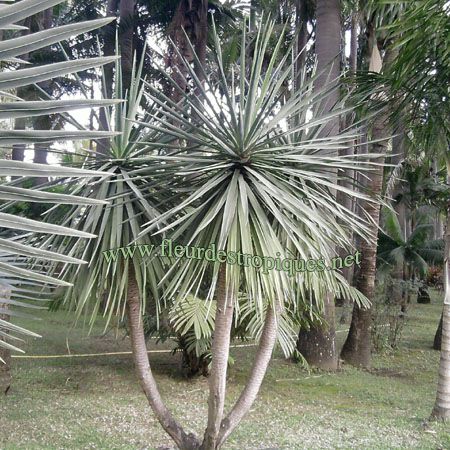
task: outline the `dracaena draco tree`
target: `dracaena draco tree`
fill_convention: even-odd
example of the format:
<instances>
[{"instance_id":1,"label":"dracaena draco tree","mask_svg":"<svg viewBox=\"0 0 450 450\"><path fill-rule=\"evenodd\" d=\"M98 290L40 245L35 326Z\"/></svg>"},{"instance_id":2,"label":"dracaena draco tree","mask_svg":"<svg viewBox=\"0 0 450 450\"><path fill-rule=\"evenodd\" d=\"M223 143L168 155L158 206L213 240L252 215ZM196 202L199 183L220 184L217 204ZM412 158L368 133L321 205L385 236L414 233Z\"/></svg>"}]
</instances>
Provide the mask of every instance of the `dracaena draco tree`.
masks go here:
<instances>
[{"instance_id":1,"label":"dracaena draco tree","mask_svg":"<svg viewBox=\"0 0 450 450\"><path fill-rule=\"evenodd\" d=\"M366 222L334 201L335 189L376 202L365 195L345 188L330 180L330 173L346 169L370 171L374 168L370 161L355 157L324 156L324 151L346 146L359 132L356 127L326 138L319 137L329 120L345 112L341 105L325 116L320 109L328 89L312 91L313 80L305 84L284 103L279 103L293 67L289 51L281 52L284 35L279 37L267 66L263 65L274 24L269 22L260 27L256 39L249 44L242 29L240 61L225 72L219 38L214 31L213 60L199 79L191 63L180 56L192 82L187 93L167 74L167 80L182 97L177 104L148 81L139 82L140 68L134 73L127 103L117 108L110 119L110 128L123 133L112 140L110 151L100 158L88 157L84 166L111 174L107 182L99 181L83 191L84 187L72 186L73 193L111 202L107 207L95 207L89 215L81 208L72 208L61 223L76 225L81 231L98 234L98 239L81 243L53 238L47 242L71 255L91 260L89 266L74 268L67 265L61 270L62 275L76 282L67 292L66 299L80 314L85 308L97 314L106 291L103 313L107 318L126 316L135 364L143 391L163 428L181 449L216 449L221 447L254 402L269 362L286 310L307 309L312 304L320 307L322 298L330 291L364 303L365 298L349 286L337 271L320 270L287 274L286 267L297 258L330 261L336 244L351 249L348 228L365 238L367 230ZM208 425L203 439L185 431L163 402L151 370L146 347L143 316L147 302L177 302L200 293L207 302L215 301ZM248 383L228 416L223 415L232 318L241 309L260 340ZM198 248L214 244L218 250L253 255L257 263L264 257L287 259L285 270L262 271L250 266L230 265L199 260L168 260L156 257L163 236ZM105 260L103 251L126 246L136 257ZM155 105L150 111L140 111L138 105L143 94ZM247 307L237 307L239 295L247 300ZM293 116L299 118L295 128L287 128ZM120 95L120 67L116 68L119 80L115 91Z\"/></svg>"},{"instance_id":2,"label":"dracaena draco tree","mask_svg":"<svg viewBox=\"0 0 450 450\"><path fill-rule=\"evenodd\" d=\"M274 23L261 24L254 40L247 43L245 25L242 31L240 60L226 71L223 65L223 55L219 39L214 32L211 66L203 67L200 78L187 60L183 60L192 83L189 90L179 90L181 101L176 103L150 84L148 97L157 105L157 113L139 123L166 137L165 146L156 141L146 143L150 165L136 171L134 176L151 177L172 206L146 224L138 237L163 235L186 245L202 248L215 244L217 250L238 257L243 254L253 255L256 267L263 257L330 261L336 245L351 249L348 229L352 229L364 239L367 235L367 222L336 202L333 191L338 190L376 202L365 195L335 183L331 174L349 168L356 171L373 169L374 165L358 156L326 156L345 145L359 133L356 126L329 137L321 137L329 121L345 112L341 104L327 114L323 113L323 101L330 89L312 90L314 78L292 93L287 101L279 103L293 67L289 51L281 52L284 35L278 37L269 61L265 61L267 46L272 35ZM180 449L219 449L251 407L263 381L286 309L297 309L314 304L321 308L326 293L342 294L361 302L365 299L348 285L338 272L325 270L289 274L281 270L264 271L252 266L226 263L222 253L219 261L213 263L199 259L180 259L171 266L159 284L164 288L163 298L172 298L174 303L203 290L206 301L216 301L209 393L207 427L202 438L187 433L163 403L150 368L142 322L140 293L135 285L129 285L126 300L134 359L141 385L158 420ZM237 401L226 416L224 410L231 327L238 297L243 294L248 300L252 316L262 323L258 346L248 382ZM177 83L168 75L168 82L177 90ZM193 114L196 120L194 125L190 119ZM152 148L160 154L151 155Z\"/></svg>"},{"instance_id":3,"label":"dracaena draco tree","mask_svg":"<svg viewBox=\"0 0 450 450\"><path fill-rule=\"evenodd\" d=\"M163 141L159 134L140 125L136 121L152 114L153 110L143 113L140 107L145 90L142 78L143 57L139 64L133 64L129 89L122 89L122 67L117 61L115 67L115 83L113 87L113 99L120 100L126 91L126 101L105 110L108 128L117 133L100 154L84 149L85 153L80 155L84 167L104 174L108 177L86 185L75 184L67 186L67 192L102 202L108 202L107 206L93 207L89 210L76 204L63 212L61 223L66 226L72 226L81 231L98 235L96 239L82 242L74 239L62 239L57 236L50 237L41 243L53 246L68 255L90 261L88 266L76 266L52 267L64 279L77 281L65 293L61 302L76 313L77 318L86 308L90 311L92 324L100 311L107 317L107 327L113 317L123 318L125 311L125 298L129 289L133 288L142 294L142 312L146 309L147 293L154 302L158 299L157 284L164 274L161 259L152 257L152 249L160 245L160 237L147 236L140 238L138 236L144 223L158 216L158 203L164 200L159 198L152 179L139 176L139 171L148 165L146 142L156 140ZM124 254L120 257L105 257L104 252L129 246L133 243L139 244L145 264ZM49 220L61 214L56 208L48 216Z\"/></svg>"},{"instance_id":4,"label":"dracaena draco tree","mask_svg":"<svg viewBox=\"0 0 450 450\"><path fill-rule=\"evenodd\" d=\"M0 186L0 303L0 360L10 358L10 351L22 351L17 347L20 335L37 335L12 323L9 318L15 315L15 308L37 308L36 304L30 304L30 300L43 299L54 286L69 286L68 282L49 276L45 269L45 263L52 262L71 264L81 264L82 260L58 253L50 246L37 248L28 240L31 232L41 236L52 234L75 238L93 238L92 234L49 223L43 224L39 221L17 216L8 212L13 202L76 204L84 206L103 203L98 201L48 191L45 187L32 189L23 188L24 180L35 177L51 177L62 183L71 180L94 179L105 174L75 168L37 164L1 159L0 164L0 173L4 181ZM74 109L108 105L113 102L106 100L49 100L25 101L16 95L21 88L78 71L98 67L112 60L112 58L93 58L54 64L20 68L22 55L105 25L111 19L102 19L57 27L19 37L14 35L25 27L15 24L30 16L57 5L61 0L24 0L15 4L1 5L0 28L3 32L0 42L0 120L9 121L30 117L40 117L52 114L61 114ZM7 147L17 144L23 145L80 139L108 137L110 132L97 133L84 130L71 131L59 130L14 130L7 127L0 130L0 146ZM2 360L0 370L4 374L9 368ZM11 177L19 181L10 182Z\"/></svg>"}]
</instances>

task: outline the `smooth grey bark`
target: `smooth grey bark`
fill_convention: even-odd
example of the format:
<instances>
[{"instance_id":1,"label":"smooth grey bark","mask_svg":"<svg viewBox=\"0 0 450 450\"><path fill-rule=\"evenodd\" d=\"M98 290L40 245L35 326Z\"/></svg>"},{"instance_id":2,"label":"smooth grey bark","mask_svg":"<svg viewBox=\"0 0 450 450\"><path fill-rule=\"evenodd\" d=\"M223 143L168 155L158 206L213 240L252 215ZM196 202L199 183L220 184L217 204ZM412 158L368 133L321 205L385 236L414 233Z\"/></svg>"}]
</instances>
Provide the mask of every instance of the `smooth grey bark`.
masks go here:
<instances>
[{"instance_id":1,"label":"smooth grey bark","mask_svg":"<svg viewBox=\"0 0 450 450\"><path fill-rule=\"evenodd\" d=\"M317 0L316 7L316 48L318 77L314 88L318 90L325 86L334 87L321 105L322 112L326 113L332 110L339 98L338 79L340 72L341 28L341 12L339 0ZM336 370L338 366L338 357L336 349L335 316L335 298L330 294L323 300L324 306L324 321L326 325L312 325L309 330L300 330L297 347L309 364L328 370ZM338 134L340 121L336 118L328 123L321 132L322 137L331 136Z\"/></svg>"},{"instance_id":2,"label":"smooth grey bark","mask_svg":"<svg viewBox=\"0 0 450 450\"><path fill-rule=\"evenodd\" d=\"M186 433L181 426L174 418L163 402L155 381L150 365L146 346L141 309L139 290L136 280L133 266L130 262L129 269L129 273L127 297L127 311L133 357L136 370L141 386L156 417L163 428L169 435L180 449L185 450L191 450L198 449L199 443L194 435Z\"/></svg>"},{"instance_id":3,"label":"smooth grey bark","mask_svg":"<svg viewBox=\"0 0 450 450\"><path fill-rule=\"evenodd\" d=\"M440 358L438 380L437 392L435 404L431 416L436 419L447 420L450 418L450 198L447 207L447 218L445 234L445 249L444 272L444 278L445 292L442 319L441 351ZM450 157L447 156L446 164L447 166L447 184L450 185Z\"/></svg>"},{"instance_id":4,"label":"smooth grey bark","mask_svg":"<svg viewBox=\"0 0 450 450\"><path fill-rule=\"evenodd\" d=\"M228 363L231 331L233 319L234 304L234 300L229 294L226 279L226 267L223 263L219 270L217 285L217 302L212 349L212 357L211 372L208 380L209 388L208 411L208 421L202 445L202 450L213 450L217 448L219 433L223 416L226 388L226 379Z\"/></svg>"},{"instance_id":5,"label":"smooth grey bark","mask_svg":"<svg viewBox=\"0 0 450 450\"><path fill-rule=\"evenodd\" d=\"M267 312L263 329L248 382L236 403L230 412L222 422L219 435L218 444L219 449L228 437L240 422L244 416L248 413L255 400L260 388L269 364L276 341L277 335L277 312L279 309L279 305L269 305Z\"/></svg>"}]
</instances>

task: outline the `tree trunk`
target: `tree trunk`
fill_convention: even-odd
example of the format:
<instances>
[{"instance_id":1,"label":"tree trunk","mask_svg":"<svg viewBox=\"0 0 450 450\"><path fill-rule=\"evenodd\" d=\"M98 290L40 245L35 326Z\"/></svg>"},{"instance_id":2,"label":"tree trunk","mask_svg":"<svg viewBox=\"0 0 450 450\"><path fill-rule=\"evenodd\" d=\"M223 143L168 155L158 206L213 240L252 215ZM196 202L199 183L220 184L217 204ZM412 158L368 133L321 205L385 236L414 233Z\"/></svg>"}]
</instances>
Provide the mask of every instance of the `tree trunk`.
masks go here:
<instances>
[{"instance_id":1,"label":"tree trunk","mask_svg":"<svg viewBox=\"0 0 450 450\"><path fill-rule=\"evenodd\" d=\"M441 350L442 340L443 317L443 314L441 314L441 315L438 327L435 334L433 345L433 349L436 350Z\"/></svg>"},{"instance_id":2,"label":"tree trunk","mask_svg":"<svg viewBox=\"0 0 450 450\"><path fill-rule=\"evenodd\" d=\"M372 306L367 307L361 307L354 303L351 326L340 356L346 362L356 366L371 367L371 348ZM372 202L362 202L365 213L369 215L373 222L370 226L371 238L370 242L360 239L360 250L362 258L356 285L357 289L373 303L375 291L376 258L377 252L377 239L380 205ZM371 178L368 182L368 187L375 197L381 194L383 178L383 167L379 166L371 172ZM382 114L375 119L373 127L373 139L385 139L389 134L386 114ZM386 154L387 140L372 143L372 153ZM378 158L379 163L383 162L384 158Z\"/></svg>"},{"instance_id":3,"label":"tree trunk","mask_svg":"<svg viewBox=\"0 0 450 450\"><path fill-rule=\"evenodd\" d=\"M331 294L327 294L324 303L323 319L324 323L319 325L312 324L309 330L303 329L300 330L297 343L297 348L310 365L326 370L337 370L337 354L335 338L335 300Z\"/></svg>"},{"instance_id":4,"label":"tree trunk","mask_svg":"<svg viewBox=\"0 0 450 450\"><path fill-rule=\"evenodd\" d=\"M432 417L439 419L446 420L450 418L450 199L447 206L447 220L445 234L445 247L444 274L445 292L442 319L441 353L440 358L437 393L436 400L432 413ZM447 166L447 183L450 187L450 160L449 156L446 162Z\"/></svg>"},{"instance_id":5,"label":"tree trunk","mask_svg":"<svg viewBox=\"0 0 450 450\"><path fill-rule=\"evenodd\" d=\"M358 30L358 11L353 11L351 18L350 43L349 68L350 76L354 76L357 70ZM337 202L353 212L354 209L354 199L338 190L336 197ZM343 307L340 319L340 324L345 324L350 320L351 302L349 299L345 298L341 300L341 302ZM345 177L341 184L348 189L354 189L352 182L355 175L354 170L343 170L343 176ZM354 265L342 268L342 274L349 283L352 282L354 271ZM353 141L348 147L338 152L342 156L353 155L355 150L354 143ZM349 113L346 119L345 127L347 128L351 126L353 122L353 113ZM339 255L343 260L347 255L347 251L344 249L339 249ZM337 301L341 299L336 299Z\"/></svg>"},{"instance_id":6,"label":"tree trunk","mask_svg":"<svg viewBox=\"0 0 450 450\"><path fill-rule=\"evenodd\" d=\"M127 297L127 310L132 350L135 366L141 386L148 400L151 407L162 427L171 437L179 448L183 450L191 450L198 449L199 443L195 436L186 433L174 418L163 402L153 376L149 362L144 333L139 292L132 263L130 261L129 266L129 273Z\"/></svg>"},{"instance_id":7,"label":"tree trunk","mask_svg":"<svg viewBox=\"0 0 450 450\"><path fill-rule=\"evenodd\" d=\"M119 3L120 25L119 43L121 59L122 79L122 90L124 95L126 91L130 89L132 73L134 53L133 47L134 31L135 0L120 0Z\"/></svg>"},{"instance_id":8,"label":"tree trunk","mask_svg":"<svg viewBox=\"0 0 450 450\"><path fill-rule=\"evenodd\" d=\"M225 441L242 419L249 411L255 400L258 393L270 361L277 336L277 313L279 309L278 305L269 305L266 315L264 326L253 365L249 380L238 400L230 412L222 422L218 442L217 448L221 447Z\"/></svg>"},{"instance_id":9,"label":"tree trunk","mask_svg":"<svg viewBox=\"0 0 450 450\"><path fill-rule=\"evenodd\" d=\"M15 144L12 148L12 157L11 155L12 160L17 161L22 161L24 160L24 156L26 145L22 144ZM25 130L25 122L26 124L25 118L17 118L15 119L14 120L14 130ZM19 93L18 91L18 96L20 96Z\"/></svg>"},{"instance_id":10,"label":"tree trunk","mask_svg":"<svg viewBox=\"0 0 450 450\"><path fill-rule=\"evenodd\" d=\"M112 56L115 54L116 22L111 23L102 28L104 46L103 47L103 52L104 56ZM114 63L111 63L104 65L103 70L104 76L102 86L106 98L112 98L113 86L113 75ZM98 139L96 149L98 155L104 155L108 154L110 147L110 139L107 138L103 139ZM105 108L100 108L99 113L99 130L108 131L108 125L106 112ZM119 0L108 0L106 14L108 16L117 16L118 4Z\"/></svg>"},{"instance_id":11,"label":"tree trunk","mask_svg":"<svg viewBox=\"0 0 450 450\"><path fill-rule=\"evenodd\" d=\"M186 39L187 36L194 48L198 61L194 61L194 69L197 76L201 81L203 78L202 68L206 62L207 32L208 28L207 21L207 16L208 0L181 0L179 4L169 27L169 36L172 42L168 54L168 66L172 72L172 77L179 89L171 88L170 97L174 102L180 101L182 97L181 91L187 90L187 71L185 66L181 57L183 57L191 63L194 59L191 49ZM172 47L175 46L177 51Z\"/></svg>"},{"instance_id":12,"label":"tree trunk","mask_svg":"<svg viewBox=\"0 0 450 450\"><path fill-rule=\"evenodd\" d=\"M34 158L32 162L40 164L47 164L48 150L49 143L38 144L36 142L34 145ZM33 128L36 130L50 130L52 127L52 121L49 116L37 116L33 121ZM38 186L44 184L48 182L48 177L37 177L32 181ZM39 207L39 203L35 206Z\"/></svg>"},{"instance_id":13,"label":"tree trunk","mask_svg":"<svg viewBox=\"0 0 450 450\"><path fill-rule=\"evenodd\" d=\"M329 112L339 99L338 80L340 73L341 21L340 0L318 0L316 8L316 49L318 64L318 77L315 84L315 89L319 90L331 83L335 83L335 89L329 93L322 106L323 113ZM318 367L329 370L336 370L338 365L335 338L335 301L331 294L324 299L324 318L326 322L326 327L314 325L308 330L301 330L297 344L298 349L309 363ZM339 122L336 118L323 129L322 137L337 135L339 130Z\"/></svg>"},{"instance_id":14,"label":"tree trunk","mask_svg":"<svg viewBox=\"0 0 450 450\"><path fill-rule=\"evenodd\" d=\"M308 21L307 12L306 0L298 0L296 3L296 26L298 30L296 45L297 55L298 55L295 66L295 72L294 76L295 82L295 88L298 89L300 88L301 78L302 73L306 68L306 47L308 39L308 35L307 22Z\"/></svg>"},{"instance_id":15,"label":"tree trunk","mask_svg":"<svg viewBox=\"0 0 450 450\"><path fill-rule=\"evenodd\" d=\"M341 352L341 358L346 362L355 366L367 368L371 366L371 341L372 319L372 305L375 293L375 283L378 229L380 214L380 205L373 202L361 202L362 209L361 214L371 218L370 231L370 241L360 240L360 249L362 258L356 284L356 288L366 296L372 304L368 307L360 307L355 303L352 315L352 320L349 332ZM388 113L384 112L379 114L375 119L372 128L372 140L376 142L370 145L372 153L386 155L388 144L388 139L391 134ZM377 72L381 71L381 66L388 67L396 55L388 47L383 63L375 40L374 42L370 63L369 70ZM371 172L370 178L366 182L366 186L374 197L378 197L382 194L383 176L383 167L379 166ZM385 156L375 159L381 165L385 160Z\"/></svg>"},{"instance_id":16,"label":"tree trunk","mask_svg":"<svg viewBox=\"0 0 450 450\"><path fill-rule=\"evenodd\" d=\"M226 379L228 363L230 343L231 330L233 319L234 299L230 297L227 287L226 276L226 267L223 263L219 270L217 290L217 306L215 318L214 334L212 348L212 358L211 371L209 379L208 422L202 446L202 450L213 450L217 448L220 428L223 416L226 388Z\"/></svg>"},{"instance_id":17,"label":"tree trunk","mask_svg":"<svg viewBox=\"0 0 450 450\"><path fill-rule=\"evenodd\" d=\"M0 347L0 395L2 394L6 395L10 389L11 381L11 354L10 350L3 347ZM0 309L7 310L9 306L8 304L2 302L2 300L9 299L11 293L10 288L5 285L0 284ZM4 313L0 313L0 320L9 321L10 319L9 315ZM6 341L5 337L0 337L0 341Z\"/></svg>"}]
</instances>

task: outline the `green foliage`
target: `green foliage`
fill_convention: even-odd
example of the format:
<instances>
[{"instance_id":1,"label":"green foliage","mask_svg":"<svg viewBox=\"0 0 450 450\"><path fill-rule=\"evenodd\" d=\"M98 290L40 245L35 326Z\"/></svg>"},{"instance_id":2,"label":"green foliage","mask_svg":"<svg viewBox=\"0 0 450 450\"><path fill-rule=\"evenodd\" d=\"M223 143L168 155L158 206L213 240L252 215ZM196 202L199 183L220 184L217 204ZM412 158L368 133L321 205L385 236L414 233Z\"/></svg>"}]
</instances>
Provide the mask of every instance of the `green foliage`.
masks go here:
<instances>
[{"instance_id":1,"label":"green foliage","mask_svg":"<svg viewBox=\"0 0 450 450\"><path fill-rule=\"evenodd\" d=\"M273 23L268 22L260 30L255 40L248 44L245 29L241 35L241 58L225 73L221 43L215 34L213 72L204 67L205 84L201 82L187 62L186 67L192 80L191 92L178 92L184 99L177 105L151 86L149 97L160 107L152 122L142 122L150 128L172 138L172 144L165 146L167 154L153 157L159 170L151 169L154 177L172 180L165 193L175 206L153 220L139 235L167 232L172 238L200 248L215 243L219 249L231 252L274 257L280 256L330 259L335 245L351 247L347 231L350 227L358 234L365 236L366 223L334 201L332 190L340 190L348 195L366 197L333 182L332 171L351 167L358 171L370 168L370 164L355 157L340 158L331 155L357 133L356 129L347 130L338 136L319 138L329 120L339 117L343 110L338 108L326 117L321 112L321 103L328 93L327 88L320 92L312 92L313 80L306 82L281 106L279 100L285 89L284 84L292 71L291 52L281 53L284 34L279 37L269 62L263 67L267 47L274 29ZM344 290L346 296L355 297L355 293L336 272L301 273L292 278L278 270L265 274L252 267L241 268L237 265L227 265L227 278L231 294L243 293L252 300L261 317L266 304L283 300L288 304L310 303L313 294L320 301L325 292ZM213 267L204 261L188 260L174 265L164 278L166 282L165 295L180 300L190 294L195 295L204 285L208 286L204 299L211 300L215 289L218 264ZM293 117L299 117L299 125L292 128L287 127ZM312 120L306 121L307 110L313 113ZM176 83L168 75L168 81L178 90ZM162 148L157 141L152 144L155 149Z\"/></svg>"},{"instance_id":2,"label":"green foliage","mask_svg":"<svg viewBox=\"0 0 450 450\"><path fill-rule=\"evenodd\" d=\"M384 232L379 232L378 248L377 255L379 268L382 270L399 270L406 271L410 278L417 276L424 278L430 265L443 264L444 254L444 243L443 239L434 240L429 238L430 233L433 229L433 225L425 222L419 222L412 231L410 236L406 238L404 236L405 231L401 228L398 217L394 211L386 209L383 211L384 217Z\"/></svg>"},{"instance_id":3,"label":"green foliage","mask_svg":"<svg viewBox=\"0 0 450 450\"><path fill-rule=\"evenodd\" d=\"M51 286L66 286L70 284L48 275L44 267L49 261L62 262L67 264L84 263L78 259L56 253L53 248L46 246L37 249L32 245L36 242L26 233L32 232L42 236L51 233L79 238L91 238L91 234L81 232L57 225L42 223L36 220L11 214L12 202L51 203L76 203L84 205L98 204L98 202L65 195L52 191L31 189L27 185L29 177L43 177L50 176L68 179L78 179L84 177L95 177L100 175L85 170L50 166L7 160L0 160L0 169L3 177L22 177L20 188L18 182L0 184L0 200L4 202L0 209L0 228L2 232L0 239L0 282L11 290L10 298L0 299L5 306L33 307L27 302L37 298L39 290L45 300ZM54 28L25 36L1 40L0 47L0 99L6 99L0 105L0 118L4 120L22 117L37 116L89 106L103 106L111 102L47 101L26 102L15 95L15 89L87 68L100 66L111 59L100 58L76 61L58 64L28 67L24 69L10 70L17 62L16 58L23 54L58 42L71 36L91 30L108 23L109 19L81 23ZM0 134L0 145L23 144L82 138L108 137L110 133L98 133L86 131L42 131L1 129ZM14 23L58 4L61 0L25 0L1 7L0 27L4 30L22 30ZM5 338L0 340L0 346L13 350L20 350L9 341L17 338L16 334L36 335L1 318L0 323L0 334ZM8 316L20 314L4 307L0 311Z\"/></svg>"},{"instance_id":4,"label":"green foliage","mask_svg":"<svg viewBox=\"0 0 450 450\"><path fill-rule=\"evenodd\" d=\"M107 111L108 128L117 133L109 145L105 154L85 154L84 167L103 173L106 177L99 181L91 180L84 184L74 183L66 186L68 192L103 203L90 210L75 204L64 214L63 223L73 226L84 232L97 235L96 239L82 242L71 239L65 239L55 236L49 239L48 243L66 253L90 261L89 266L76 266L66 265L60 269L60 275L65 279L74 281L74 285L65 292L63 303L75 311L78 318L83 312L91 313L91 326L100 310L108 319L107 325L113 316L123 317L129 276L136 277L142 301L142 310L146 311L148 294L151 294L151 302L155 302L159 297L157 286L164 273L161 260L155 256L141 259L119 259L115 261L106 261L102 252L111 249L125 247L134 242L138 244L159 245L160 237L138 237L143 225L158 216L157 204L160 200L151 179L143 177L139 174L149 166L149 160L146 155L147 143L154 140L153 133L138 123L141 100L144 94L144 85L140 78L143 64L142 59L140 65L134 67L132 81L126 100ZM121 72L120 64L116 63L116 81L113 95L116 100L122 100ZM52 220L58 212L54 210L47 220ZM157 317L161 306L157 304Z\"/></svg>"}]
</instances>

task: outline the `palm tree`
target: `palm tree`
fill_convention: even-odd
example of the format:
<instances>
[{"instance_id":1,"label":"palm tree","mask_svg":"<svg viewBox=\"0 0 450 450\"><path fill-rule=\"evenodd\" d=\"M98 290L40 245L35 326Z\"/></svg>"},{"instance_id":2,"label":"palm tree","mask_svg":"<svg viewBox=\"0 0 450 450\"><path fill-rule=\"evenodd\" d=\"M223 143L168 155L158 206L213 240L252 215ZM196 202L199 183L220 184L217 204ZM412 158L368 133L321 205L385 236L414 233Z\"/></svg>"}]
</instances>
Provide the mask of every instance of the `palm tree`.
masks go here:
<instances>
[{"instance_id":1,"label":"palm tree","mask_svg":"<svg viewBox=\"0 0 450 450\"><path fill-rule=\"evenodd\" d=\"M284 36L280 35L265 72L262 66L274 24L268 23L258 31L249 62L245 28L243 32L239 63L231 67L231 73L224 71L222 50L216 34L213 50L215 71L212 75L203 67L203 82L185 59L184 64L194 84L193 92L184 92L169 75L168 80L184 100L178 104L153 87L149 95L160 108L147 126L168 136L169 142L179 143L170 147L171 153L153 157L157 168L151 167L151 176L171 181L164 191L174 206L150 222L138 236L167 232L169 237L183 244L204 249L214 244L219 252L235 255L251 254L257 263L264 258L330 258L335 245L346 246L350 244L347 231L351 226L358 234L365 235L365 223L335 201L331 190L343 190L349 195L366 196L347 190L330 179L330 170L348 168L359 170L368 166L351 158L340 159L332 154L338 143L347 143L352 134L350 130L339 135L331 134L329 125L340 113L338 108L323 118L323 102L335 87L312 88L317 79L313 79L301 86L283 105L279 104L285 80L293 70L289 52L279 54ZM319 309L326 292L360 298L337 272L319 271L288 276L282 271L261 271L251 265L227 264L221 261L212 264L202 259L186 259L174 264L164 278L165 296L180 301L206 288L206 301L217 301L212 349L208 422L203 440L186 433L162 402L150 368L140 314L139 292L135 288L127 294L128 313L135 363L141 384L151 406L162 426L180 448L219 449L254 403L277 339L278 323L285 308L307 309L313 297ZM223 414L232 321L239 292L243 292L252 304L252 313L264 323L254 363L247 385L228 415ZM200 121L193 126L186 111L194 110ZM291 117L301 118L297 126L286 129ZM313 119L305 123L306 111L313 112ZM330 130L325 138L324 129Z\"/></svg>"},{"instance_id":2,"label":"palm tree","mask_svg":"<svg viewBox=\"0 0 450 450\"><path fill-rule=\"evenodd\" d=\"M388 88L394 117L398 117L400 111L404 115L409 134L413 136L413 144L417 152L423 152L428 155L442 158L446 164L447 176L447 184L449 183L450 163L449 151L450 145L450 112L448 99L448 74L450 70L450 62L446 45L441 44L447 40L450 18L450 4L437 0L419 0L402 4L402 14L384 30L392 37L402 39L400 51L388 76L381 79L381 85ZM446 419L450 418L450 360L448 356L450 351L450 257L450 216L447 202L447 222L445 236L444 265L444 274L445 290L443 310L443 334L436 401L431 415L435 418Z\"/></svg>"},{"instance_id":3,"label":"palm tree","mask_svg":"<svg viewBox=\"0 0 450 450\"><path fill-rule=\"evenodd\" d=\"M29 298L37 298L36 290L47 291L48 286L68 286L67 282L48 276L42 268L41 261L54 261L77 265L83 261L56 253L50 247L37 249L24 243L26 236L24 232L51 233L78 238L92 238L92 235L53 224L44 225L38 221L12 215L7 212L11 202L17 201L91 205L99 202L40 190L32 190L20 187L14 182L0 184L0 200L5 202L0 209L0 286L1 290L0 327L0 361L8 360L10 351L21 351L13 343L18 334L37 335L10 322L9 306L27 307ZM0 72L0 119L22 119L28 117L40 117L55 113L61 113L82 107L110 105L110 101L87 101L71 100L49 101L25 101L16 95L23 87L77 71L100 66L109 60L104 58L95 58L41 66L34 66L16 70L4 70ZM16 57L105 25L110 18L54 28L5 40L0 41L0 61L2 68L14 69L14 65L22 62ZM23 146L61 140L107 137L110 133L93 133L85 131L64 131L7 129L0 131L0 145L5 146ZM16 178L21 177L54 177L67 180L100 175L85 170L62 167L55 167L12 160L0 160L1 176ZM19 3L3 6L0 21L0 28L13 32L24 28L14 23L61 3L55 0L24 0ZM9 374L7 365L2 367L2 390L9 389Z\"/></svg>"},{"instance_id":4,"label":"palm tree","mask_svg":"<svg viewBox=\"0 0 450 450\"><path fill-rule=\"evenodd\" d=\"M402 281L403 286L407 281L419 280L424 278L429 268L429 264L442 264L443 258L444 243L442 239L432 240L430 238L434 228L433 224L424 222L425 218L421 218L416 224L410 235L406 237L400 224L398 216L391 210L384 210L384 230L379 235L377 254L378 264L378 270L383 271L388 270L395 274L401 274L401 280L397 280L398 284ZM406 294L402 293L400 301L402 312L406 312L406 306L409 302L409 290Z\"/></svg>"},{"instance_id":5,"label":"palm tree","mask_svg":"<svg viewBox=\"0 0 450 450\"><path fill-rule=\"evenodd\" d=\"M315 83L315 87L319 92L326 84L334 87L329 93L322 106L324 115L332 110L339 99L338 81L340 74L341 28L341 12L339 0L318 0L316 4L316 39L315 44L317 59L318 76ZM324 322L320 325L314 325L308 330L300 330L297 347L302 354L309 363L324 369L336 370L338 365L335 329L335 299L329 293L324 300ZM336 116L323 130L323 136L337 135L339 127L339 120ZM336 155L335 150L330 155Z\"/></svg>"}]
</instances>

